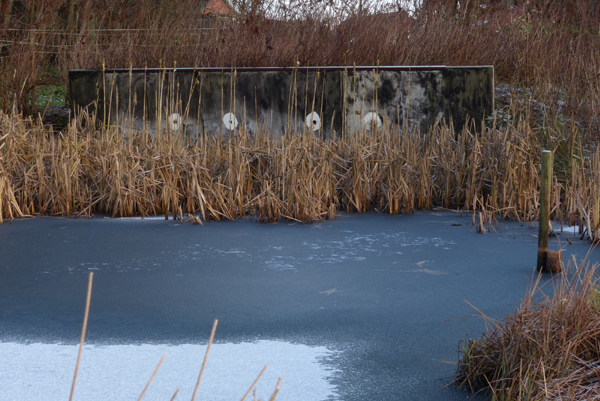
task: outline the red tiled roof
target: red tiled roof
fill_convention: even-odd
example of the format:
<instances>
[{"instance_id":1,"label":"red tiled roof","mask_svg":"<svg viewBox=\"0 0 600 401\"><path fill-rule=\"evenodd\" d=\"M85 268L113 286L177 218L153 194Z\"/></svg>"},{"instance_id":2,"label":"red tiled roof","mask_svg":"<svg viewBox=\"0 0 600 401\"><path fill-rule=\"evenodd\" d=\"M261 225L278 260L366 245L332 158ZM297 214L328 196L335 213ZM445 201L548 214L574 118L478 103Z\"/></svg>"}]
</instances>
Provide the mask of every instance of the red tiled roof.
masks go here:
<instances>
[{"instance_id":1,"label":"red tiled roof","mask_svg":"<svg viewBox=\"0 0 600 401\"><path fill-rule=\"evenodd\" d=\"M226 0L209 0L207 3L203 12L205 14L229 15L233 15L235 12L233 8L228 4Z\"/></svg>"}]
</instances>

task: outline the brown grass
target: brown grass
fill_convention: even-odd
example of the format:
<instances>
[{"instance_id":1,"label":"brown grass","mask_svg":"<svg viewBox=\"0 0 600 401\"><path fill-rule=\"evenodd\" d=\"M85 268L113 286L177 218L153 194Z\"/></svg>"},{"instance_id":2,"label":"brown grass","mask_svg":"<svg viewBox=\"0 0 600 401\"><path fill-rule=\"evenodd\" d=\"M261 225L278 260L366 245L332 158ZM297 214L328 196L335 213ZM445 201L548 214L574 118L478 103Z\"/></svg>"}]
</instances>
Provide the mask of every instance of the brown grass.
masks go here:
<instances>
[{"instance_id":1,"label":"brown grass","mask_svg":"<svg viewBox=\"0 0 600 401\"><path fill-rule=\"evenodd\" d=\"M571 166L571 175L554 178L552 217L574 223L583 220L593 241L598 239L600 180L600 151L589 153L570 137L540 137L525 120L499 128L473 127L456 134L446 126L438 125L425 137L393 126L376 132L325 140L310 134L279 136L264 132L252 136L244 131L226 140L217 135L203 134L195 144L166 136L158 138L138 134L128 139L114 127L93 128L94 116L80 115L66 130L57 133L37 120L16 115L0 115L0 197L0 219L39 214L88 216L94 213L105 213L120 217L163 214L184 219L186 214L196 222L256 216L262 221L295 220L306 222L334 218L339 209L362 212L372 210L389 213L408 213L437 206L479 211L480 233L492 229L493 220L499 217L531 222L537 218L539 194L539 161L542 148L547 146L558 154L567 146L571 156L566 162Z\"/></svg>"},{"instance_id":2,"label":"brown grass","mask_svg":"<svg viewBox=\"0 0 600 401\"><path fill-rule=\"evenodd\" d=\"M482 315L490 325L489 330L478 340L467 339L460 347L460 359L454 384L474 391L485 389L490 390L496 400L595 400L600 398L600 302L599 282L595 266L590 268L584 261L577 266L572 260L569 268L554 280L550 295L546 295L539 284L539 279L535 282L520 306L514 313L499 322Z\"/></svg>"}]
</instances>

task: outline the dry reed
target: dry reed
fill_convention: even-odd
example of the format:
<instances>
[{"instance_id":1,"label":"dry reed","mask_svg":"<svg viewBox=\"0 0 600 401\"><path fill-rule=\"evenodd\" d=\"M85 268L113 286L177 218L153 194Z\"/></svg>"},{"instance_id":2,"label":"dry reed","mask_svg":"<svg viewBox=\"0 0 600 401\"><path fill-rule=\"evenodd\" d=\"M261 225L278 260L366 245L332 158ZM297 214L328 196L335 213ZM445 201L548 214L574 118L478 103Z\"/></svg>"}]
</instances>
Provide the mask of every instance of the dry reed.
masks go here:
<instances>
[{"instance_id":1,"label":"dry reed","mask_svg":"<svg viewBox=\"0 0 600 401\"><path fill-rule=\"evenodd\" d=\"M81 358L87 327L91 297L93 278L93 272L90 272L89 275L85 309L81 335L80 340L76 365L72 384L69 399L69 401L72 401L74 393Z\"/></svg>"},{"instance_id":2,"label":"dry reed","mask_svg":"<svg viewBox=\"0 0 600 401\"><path fill-rule=\"evenodd\" d=\"M215 319L209 340L206 351L198 378L195 387L192 397L192 401L194 401L196 397L201 380L206 364L212 343L214 339L215 332L217 327L218 321L219 320Z\"/></svg>"},{"instance_id":3,"label":"dry reed","mask_svg":"<svg viewBox=\"0 0 600 401\"><path fill-rule=\"evenodd\" d=\"M143 390L138 399L138 401L142 400L149 387L156 375L166 356L166 353L164 353L161 358L157 366L153 372L149 380Z\"/></svg>"},{"instance_id":4,"label":"dry reed","mask_svg":"<svg viewBox=\"0 0 600 401\"><path fill-rule=\"evenodd\" d=\"M361 212L372 210L395 214L438 206L476 211L480 232L492 230L495 218L534 222L537 217L539 197L539 163L541 151L546 146L558 153L569 146L571 171L554 180L551 210L553 218L585 226L591 239L597 242L600 225L600 151L586 152L578 139L572 147L569 137L540 138L532 129L528 120L492 127L466 128L457 134L445 125L437 125L424 137L398 127L387 127L375 132L323 140L311 134L279 136L264 132L252 135L243 131L228 139L205 133L194 143L177 140L171 141L140 134L127 138L114 127L93 128L93 116L80 115L65 131L55 132L38 120L0 113L0 219L39 214L89 216L94 213L106 213L117 217L163 215L184 220L184 213L193 221L230 219L256 215L259 220L272 222L284 219L311 222L335 217L338 209Z\"/></svg>"},{"instance_id":5,"label":"dry reed","mask_svg":"<svg viewBox=\"0 0 600 401\"><path fill-rule=\"evenodd\" d=\"M514 313L499 322L482 315L490 327L480 339L472 340L468 339L460 345L460 358L454 384L472 391L489 390L496 399L525 400L600 400L599 364L600 354L600 294L596 265L590 268L585 261L577 265L571 260L570 267L553 281L552 295L544 295L538 277L520 306Z\"/></svg>"}]
</instances>

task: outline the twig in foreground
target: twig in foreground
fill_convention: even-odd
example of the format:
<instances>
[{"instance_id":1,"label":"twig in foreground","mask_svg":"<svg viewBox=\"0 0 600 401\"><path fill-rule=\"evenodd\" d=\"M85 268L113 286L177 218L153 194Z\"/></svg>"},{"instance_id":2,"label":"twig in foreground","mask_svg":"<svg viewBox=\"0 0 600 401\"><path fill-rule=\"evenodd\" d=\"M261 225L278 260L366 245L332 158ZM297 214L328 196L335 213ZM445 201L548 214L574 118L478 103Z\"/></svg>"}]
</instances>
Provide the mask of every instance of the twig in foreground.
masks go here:
<instances>
[{"instance_id":1,"label":"twig in foreground","mask_svg":"<svg viewBox=\"0 0 600 401\"><path fill-rule=\"evenodd\" d=\"M243 397L242 397L241 401L244 401L256 384L262 375L265 371L268 365L265 365L264 367L252 384L247 391Z\"/></svg>"},{"instance_id":2,"label":"twig in foreground","mask_svg":"<svg viewBox=\"0 0 600 401\"><path fill-rule=\"evenodd\" d=\"M138 401L141 401L146 392L154 378L158 371L166 355L166 353L163 353L162 357L159 362L152 375L145 387L140 395L138 399Z\"/></svg>"},{"instance_id":3,"label":"twig in foreground","mask_svg":"<svg viewBox=\"0 0 600 401\"><path fill-rule=\"evenodd\" d=\"M70 394L69 401L72 401L79 365L86 332L91 296L93 277L93 272L90 272L89 275L87 295L86 302L83 325L82 330L78 355Z\"/></svg>"},{"instance_id":4,"label":"twig in foreground","mask_svg":"<svg viewBox=\"0 0 600 401\"><path fill-rule=\"evenodd\" d=\"M196 396L203 372L204 371L207 360L211 346L213 341L217 326L218 322L218 319L215 319L212 330L211 334L207 348L203 362L199 375L193 395L191 401L194 401Z\"/></svg>"}]
</instances>

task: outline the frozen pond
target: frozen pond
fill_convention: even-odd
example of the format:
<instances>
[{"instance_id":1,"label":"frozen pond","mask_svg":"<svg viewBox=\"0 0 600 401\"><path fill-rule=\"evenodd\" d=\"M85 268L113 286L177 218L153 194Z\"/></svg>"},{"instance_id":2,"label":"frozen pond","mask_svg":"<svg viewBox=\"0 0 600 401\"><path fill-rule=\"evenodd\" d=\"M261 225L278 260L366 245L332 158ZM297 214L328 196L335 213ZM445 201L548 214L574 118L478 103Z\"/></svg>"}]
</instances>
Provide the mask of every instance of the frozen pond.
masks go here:
<instances>
[{"instance_id":1,"label":"frozen pond","mask_svg":"<svg viewBox=\"0 0 600 401\"><path fill-rule=\"evenodd\" d=\"M537 228L527 223L501 222L485 235L475 233L470 216L436 210L412 215L341 214L337 220L311 224L287 222L268 224L242 220L191 225L164 219L117 219L98 217L90 219L44 218L17 220L0 225L0 400L68 400L82 323L89 271L95 273L85 349L75 394L75 400L137 399L164 352L168 355L144 399L169 400L177 388L181 390L176 399L191 399L214 319L220 322L197 399L239 400L264 366L270 365L258 384L258 398L268 400L280 376L283 382L278 400L406 401L465 400L472 395L445 386L453 376L459 341L481 335L486 326L469 302L490 317L500 319L517 308L535 274L537 254ZM550 241L550 249L565 251L565 260L585 258L591 245L569 229ZM592 263L600 261L598 250L588 255Z\"/></svg>"}]
</instances>

